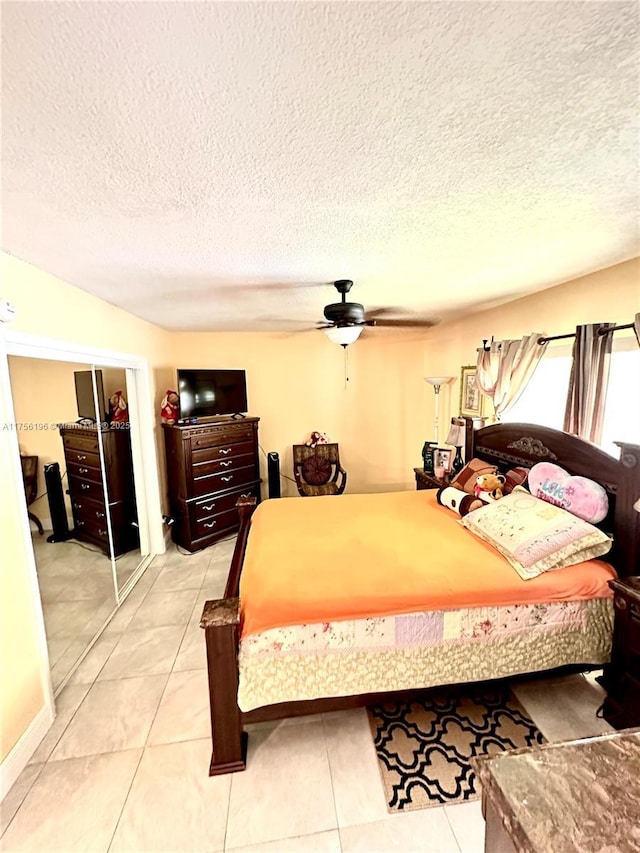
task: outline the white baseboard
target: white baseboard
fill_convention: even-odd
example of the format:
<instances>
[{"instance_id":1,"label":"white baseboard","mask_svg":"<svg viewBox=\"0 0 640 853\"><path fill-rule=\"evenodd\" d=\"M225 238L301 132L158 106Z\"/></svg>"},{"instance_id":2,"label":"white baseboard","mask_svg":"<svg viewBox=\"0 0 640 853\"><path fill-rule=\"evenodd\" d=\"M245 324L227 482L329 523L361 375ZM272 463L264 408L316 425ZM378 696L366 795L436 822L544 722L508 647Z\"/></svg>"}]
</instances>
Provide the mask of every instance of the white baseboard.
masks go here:
<instances>
[{"instance_id":1,"label":"white baseboard","mask_svg":"<svg viewBox=\"0 0 640 853\"><path fill-rule=\"evenodd\" d=\"M53 723L55 715L53 709L46 704L37 715L0 765L0 801L4 799L18 777L29 761Z\"/></svg>"}]
</instances>

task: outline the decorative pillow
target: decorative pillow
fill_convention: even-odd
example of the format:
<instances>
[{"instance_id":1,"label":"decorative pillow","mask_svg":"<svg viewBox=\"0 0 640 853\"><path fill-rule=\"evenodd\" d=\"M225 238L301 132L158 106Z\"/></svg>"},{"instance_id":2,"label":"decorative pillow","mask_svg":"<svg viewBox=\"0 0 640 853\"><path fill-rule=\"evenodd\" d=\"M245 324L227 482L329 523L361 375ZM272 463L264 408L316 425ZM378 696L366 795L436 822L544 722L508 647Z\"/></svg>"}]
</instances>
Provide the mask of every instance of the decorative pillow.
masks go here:
<instances>
[{"instance_id":1,"label":"decorative pillow","mask_svg":"<svg viewBox=\"0 0 640 853\"><path fill-rule=\"evenodd\" d=\"M608 511L608 497L604 488L594 481L584 477L571 475L561 467L552 463L542 462L533 466L529 474L529 491L538 498L561 507L576 516L594 524L604 519Z\"/></svg>"},{"instance_id":2,"label":"decorative pillow","mask_svg":"<svg viewBox=\"0 0 640 853\"><path fill-rule=\"evenodd\" d=\"M305 481L310 485L323 485L329 482L332 472L332 466L329 460L319 456L313 455L306 458L302 464L302 474Z\"/></svg>"},{"instance_id":3,"label":"decorative pillow","mask_svg":"<svg viewBox=\"0 0 640 853\"><path fill-rule=\"evenodd\" d=\"M484 505L484 501L471 495L460 489L448 485L442 487L437 491L436 496L437 502L442 506L451 510L461 516L465 515L469 512Z\"/></svg>"},{"instance_id":4,"label":"decorative pillow","mask_svg":"<svg viewBox=\"0 0 640 853\"><path fill-rule=\"evenodd\" d=\"M480 474L497 473L497 466L477 458L473 458L468 462L452 480L450 485L462 490L472 495L474 494L474 487L476 483L476 479Z\"/></svg>"},{"instance_id":5,"label":"decorative pillow","mask_svg":"<svg viewBox=\"0 0 640 853\"><path fill-rule=\"evenodd\" d=\"M597 528L559 507L540 500L519 487L514 492L465 516L461 522L467 529L491 545L505 557L524 580L530 579L548 570L554 570L606 554L612 546L612 540Z\"/></svg>"},{"instance_id":6,"label":"decorative pillow","mask_svg":"<svg viewBox=\"0 0 640 853\"><path fill-rule=\"evenodd\" d=\"M524 486L530 469L523 467L516 467L508 470L506 473L506 481L503 488L503 495L510 494L516 486Z\"/></svg>"}]
</instances>

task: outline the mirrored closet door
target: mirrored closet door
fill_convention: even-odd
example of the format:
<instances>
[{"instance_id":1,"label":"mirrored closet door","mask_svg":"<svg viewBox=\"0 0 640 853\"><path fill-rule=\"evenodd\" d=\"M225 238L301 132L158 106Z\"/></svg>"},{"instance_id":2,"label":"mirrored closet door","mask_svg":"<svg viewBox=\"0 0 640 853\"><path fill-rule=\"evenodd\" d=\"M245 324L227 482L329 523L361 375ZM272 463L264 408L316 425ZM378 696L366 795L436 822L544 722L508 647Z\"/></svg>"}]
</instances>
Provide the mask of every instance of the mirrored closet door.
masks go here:
<instances>
[{"instance_id":1,"label":"mirrored closet door","mask_svg":"<svg viewBox=\"0 0 640 853\"><path fill-rule=\"evenodd\" d=\"M39 588L42 602L54 693L58 691L121 602L124 584L133 576L140 563L140 555L128 419L112 424L109 399L125 388L126 370L10 355L9 370Z\"/></svg>"}]
</instances>

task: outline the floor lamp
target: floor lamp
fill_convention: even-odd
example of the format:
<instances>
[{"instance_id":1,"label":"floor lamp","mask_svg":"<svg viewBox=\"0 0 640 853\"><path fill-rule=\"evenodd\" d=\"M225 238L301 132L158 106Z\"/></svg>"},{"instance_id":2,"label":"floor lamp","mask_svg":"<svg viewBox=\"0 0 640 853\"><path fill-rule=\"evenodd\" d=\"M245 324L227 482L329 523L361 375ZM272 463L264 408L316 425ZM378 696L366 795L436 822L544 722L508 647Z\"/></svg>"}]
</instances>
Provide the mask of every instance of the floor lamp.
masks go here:
<instances>
[{"instance_id":1,"label":"floor lamp","mask_svg":"<svg viewBox=\"0 0 640 853\"><path fill-rule=\"evenodd\" d=\"M434 377L424 377L425 381L434 387L435 397L435 417L434 424L435 440L437 445L438 439L439 402L440 389L442 385L446 385L455 377L439 376Z\"/></svg>"}]
</instances>

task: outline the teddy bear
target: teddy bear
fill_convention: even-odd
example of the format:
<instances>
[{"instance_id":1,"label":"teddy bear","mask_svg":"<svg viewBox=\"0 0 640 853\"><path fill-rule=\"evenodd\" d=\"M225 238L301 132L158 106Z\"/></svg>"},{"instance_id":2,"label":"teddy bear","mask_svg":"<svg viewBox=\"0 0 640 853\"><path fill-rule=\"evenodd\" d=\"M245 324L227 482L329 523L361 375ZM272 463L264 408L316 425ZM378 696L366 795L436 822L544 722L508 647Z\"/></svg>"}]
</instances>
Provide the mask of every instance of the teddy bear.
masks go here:
<instances>
[{"instance_id":1,"label":"teddy bear","mask_svg":"<svg viewBox=\"0 0 640 853\"><path fill-rule=\"evenodd\" d=\"M315 447L319 444L327 444L328 442L327 436L325 433L321 433L317 431L313 431L311 434L310 439L305 442L306 446Z\"/></svg>"},{"instance_id":2,"label":"teddy bear","mask_svg":"<svg viewBox=\"0 0 640 853\"><path fill-rule=\"evenodd\" d=\"M178 420L179 414L179 396L177 392L173 390L167 390L161 404L161 423L173 424Z\"/></svg>"},{"instance_id":3,"label":"teddy bear","mask_svg":"<svg viewBox=\"0 0 640 853\"><path fill-rule=\"evenodd\" d=\"M110 406L110 413L111 423L123 423L129 421L128 409L126 401L123 396L122 390L116 390L114 394L109 398Z\"/></svg>"},{"instance_id":4,"label":"teddy bear","mask_svg":"<svg viewBox=\"0 0 640 853\"><path fill-rule=\"evenodd\" d=\"M501 474L488 473L477 476L474 488L474 495L485 500L497 500L503 496L503 487L506 482L506 477Z\"/></svg>"}]
</instances>

